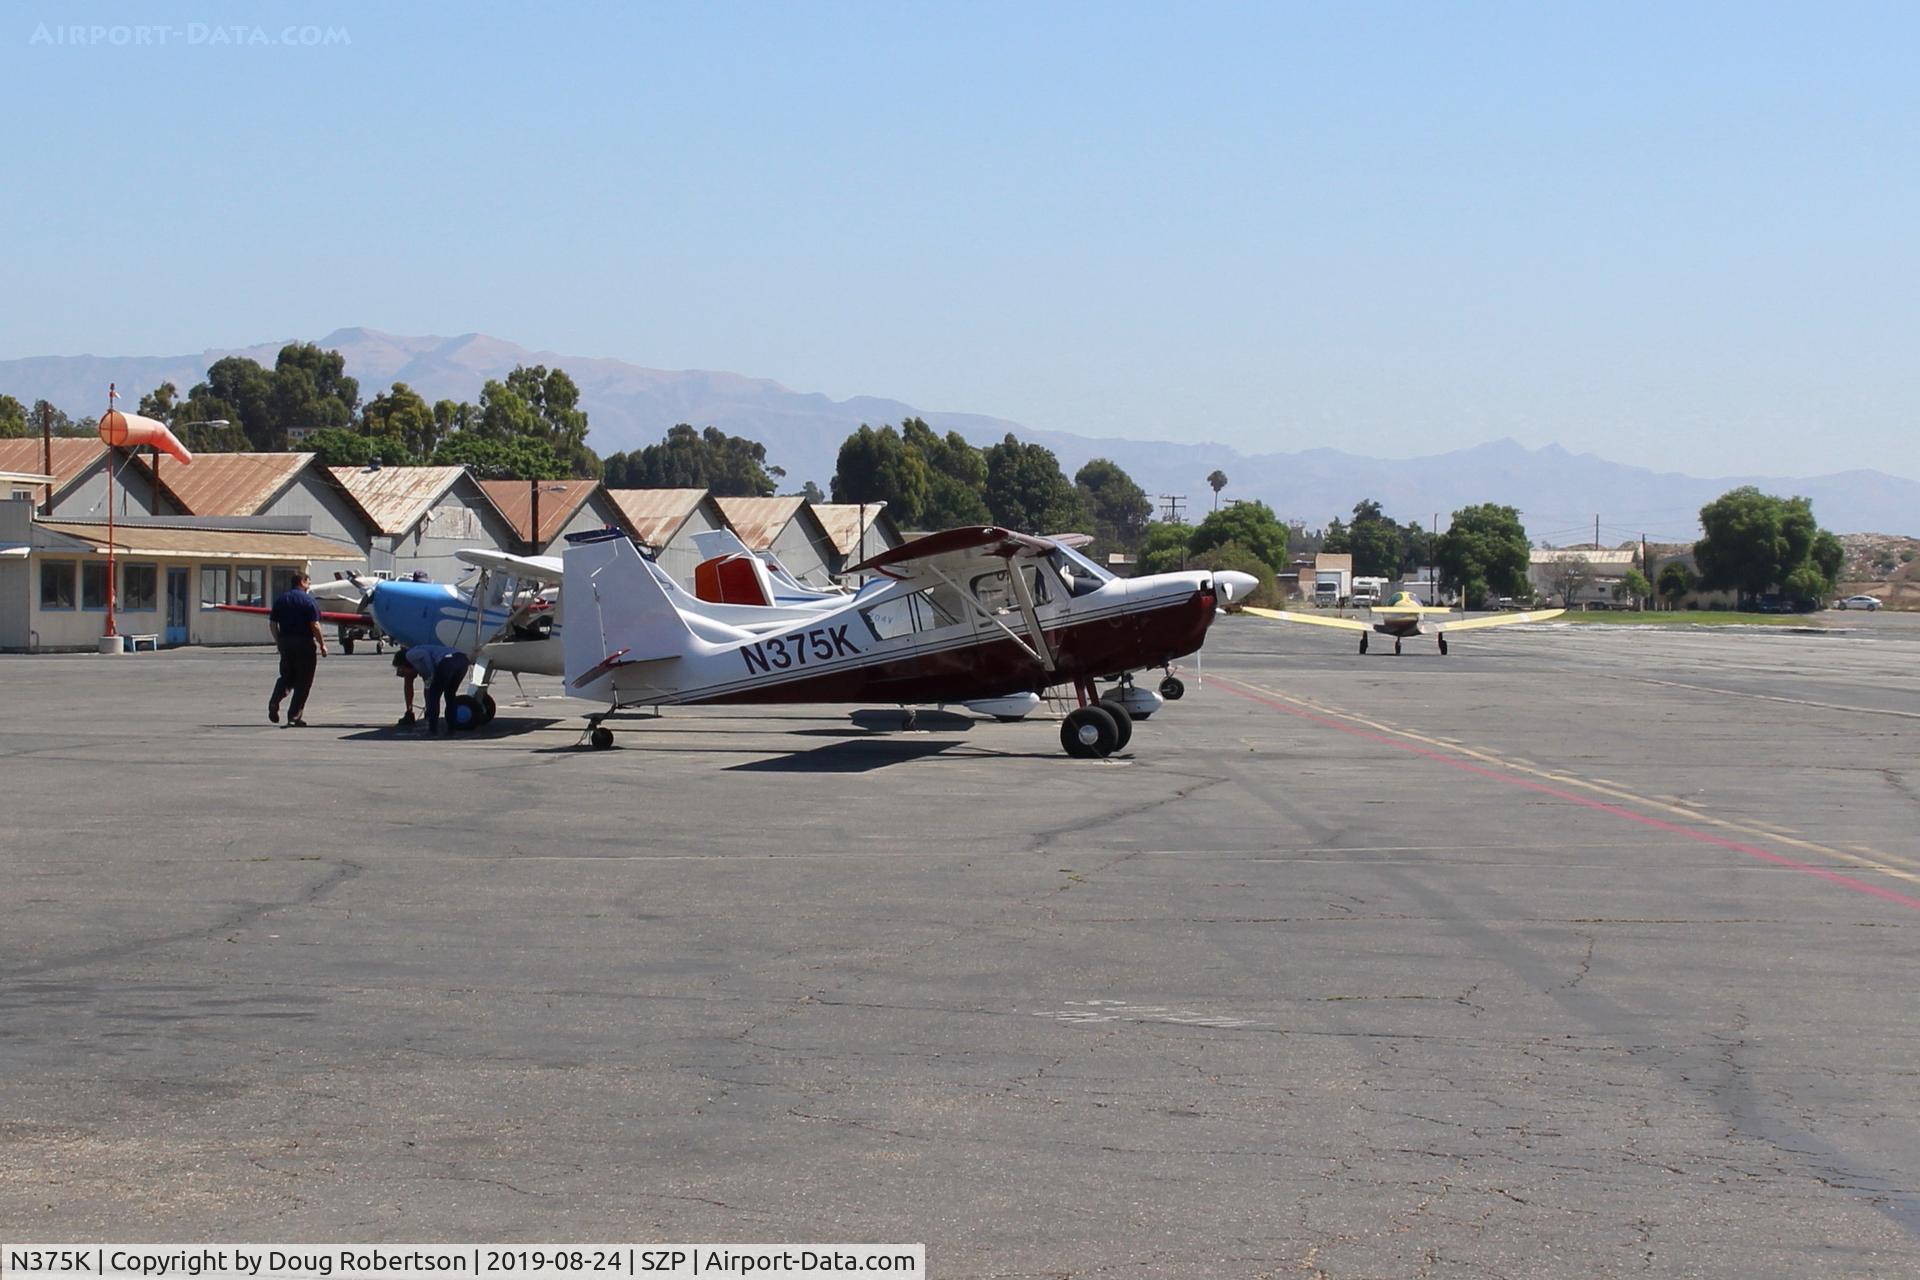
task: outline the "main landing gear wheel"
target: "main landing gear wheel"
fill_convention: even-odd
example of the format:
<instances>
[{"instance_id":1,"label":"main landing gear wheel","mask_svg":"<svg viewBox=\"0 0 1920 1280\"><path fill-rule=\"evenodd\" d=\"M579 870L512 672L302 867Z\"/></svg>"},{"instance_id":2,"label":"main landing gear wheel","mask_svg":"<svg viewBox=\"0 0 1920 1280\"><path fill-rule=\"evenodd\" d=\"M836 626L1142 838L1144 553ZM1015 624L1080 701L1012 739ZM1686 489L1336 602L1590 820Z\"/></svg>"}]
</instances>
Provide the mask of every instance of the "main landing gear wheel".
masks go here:
<instances>
[{"instance_id":1,"label":"main landing gear wheel","mask_svg":"<svg viewBox=\"0 0 1920 1280\"><path fill-rule=\"evenodd\" d=\"M1396 637L1394 645L1394 655L1399 656L1402 652L1402 641Z\"/></svg>"},{"instance_id":2,"label":"main landing gear wheel","mask_svg":"<svg viewBox=\"0 0 1920 1280\"><path fill-rule=\"evenodd\" d=\"M1366 634L1362 634L1359 640L1359 652L1362 656L1368 653L1369 645L1369 638Z\"/></svg>"},{"instance_id":3,"label":"main landing gear wheel","mask_svg":"<svg viewBox=\"0 0 1920 1280\"><path fill-rule=\"evenodd\" d=\"M1159 684L1159 694L1169 701L1177 701L1183 697L1185 690L1184 683L1176 677L1169 675Z\"/></svg>"},{"instance_id":4,"label":"main landing gear wheel","mask_svg":"<svg viewBox=\"0 0 1920 1280\"><path fill-rule=\"evenodd\" d=\"M612 731L602 726L594 726L589 733L589 742L593 749L601 750L613 747L614 736Z\"/></svg>"},{"instance_id":5,"label":"main landing gear wheel","mask_svg":"<svg viewBox=\"0 0 1920 1280\"><path fill-rule=\"evenodd\" d=\"M1125 749L1131 739L1133 732L1133 718L1122 703L1108 699L1096 704L1108 713L1115 721L1118 733L1117 741L1114 748L1116 752Z\"/></svg>"},{"instance_id":6,"label":"main landing gear wheel","mask_svg":"<svg viewBox=\"0 0 1920 1280\"><path fill-rule=\"evenodd\" d=\"M1448 643L1444 635L1437 636L1439 652L1441 656L1446 656L1448 652Z\"/></svg>"},{"instance_id":7,"label":"main landing gear wheel","mask_svg":"<svg viewBox=\"0 0 1920 1280\"><path fill-rule=\"evenodd\" d=\"M354 650L354 641L350 636L342 635L339 641L342 654L346 656L351 656Z\"/></svg>"},{"instance_id":8,"label":"main landing gear wheel","mask_svg":"<svg viewBox=\"0 0 1920 1280\"><path fill-rule=\"evenodd\" d=\"M1063 724L1061 736L1063 747L1070 756L1083 759L1108 757L1117 749L1120 733L1116 719L1107 708L1099 705L1090 705L1077 708L1068 714Z\"/></svg>"},{"instance_id":9,"label":"main landing gear wheel","mask_svg":"<svg viewBox=\"0 0 1920 1280\"><path fill-rule=\"evenodd\" d=\"M484 722L484 714L481 702L471 694L459 694L450 699L447 712L447 720L450 728L455 731L469 731L479 728Z\"/></svg>"},{"instance_id":10,"label":"main landing gear wheel","mask_svg":"<svg viewBox=\"0 0 1920 1280\"><path fill-rule=\"evenodd\" d=\"M481 715L478 725L483 726L492 722L497 714L497 703L493 696L486 689L478 690L475 696L478 702Z\"/></svg>"}]
</instances>

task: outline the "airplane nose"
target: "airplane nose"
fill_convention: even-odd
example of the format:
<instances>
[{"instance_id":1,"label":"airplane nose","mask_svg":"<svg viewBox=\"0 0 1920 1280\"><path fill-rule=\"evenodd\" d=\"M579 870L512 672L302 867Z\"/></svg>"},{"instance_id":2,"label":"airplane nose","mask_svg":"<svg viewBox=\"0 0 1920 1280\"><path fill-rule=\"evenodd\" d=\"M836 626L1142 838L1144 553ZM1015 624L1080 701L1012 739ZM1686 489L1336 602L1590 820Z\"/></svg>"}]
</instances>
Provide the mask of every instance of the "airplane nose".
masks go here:
<instances>
[{"instance_id":1,"label":"airplane nose","mask_svg":"<svg viewBox=\"0 0 1920 1280\"><path fill-rule=\"evenodd\" d=\"M1226 602L1240 601L1245 599L1258 587L1258 579L1251 575L1243 572L1227 570L1215 570L1212 575L1217 589Z\"/></svg>"}]
</instances>

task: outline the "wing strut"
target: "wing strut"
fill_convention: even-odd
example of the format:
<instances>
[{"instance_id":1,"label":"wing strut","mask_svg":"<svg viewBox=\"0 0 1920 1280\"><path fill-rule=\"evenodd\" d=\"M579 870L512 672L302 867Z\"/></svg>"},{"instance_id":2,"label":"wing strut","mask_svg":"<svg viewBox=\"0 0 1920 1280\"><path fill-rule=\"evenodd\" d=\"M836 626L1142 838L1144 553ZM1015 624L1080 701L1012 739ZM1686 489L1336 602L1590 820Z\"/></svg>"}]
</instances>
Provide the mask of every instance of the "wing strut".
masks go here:
<instances>
[{"instance_id":1,"label":"wing strut","mask_svg":"<svg viewBox=\"0 0 1920 1280\"><path fill-rule=\"evenodd\" d=\"M1038 648L1005 624L1001 619L985 609L971 593L962 588L935 564L928 562L923 566L925 570L953 589L960 598L980 617L1003 632L1024 651L1041 663L1046 670L1053 671L1056 667L1052 652L1033 620L1030 598L1026 597L1024 581L1021 585L1023 608L1030 625L1035 627L1033 635L1038 644ZM1009 573L1013 572L1014 567L1009 558Z\"/></svg>"}]
</instances>

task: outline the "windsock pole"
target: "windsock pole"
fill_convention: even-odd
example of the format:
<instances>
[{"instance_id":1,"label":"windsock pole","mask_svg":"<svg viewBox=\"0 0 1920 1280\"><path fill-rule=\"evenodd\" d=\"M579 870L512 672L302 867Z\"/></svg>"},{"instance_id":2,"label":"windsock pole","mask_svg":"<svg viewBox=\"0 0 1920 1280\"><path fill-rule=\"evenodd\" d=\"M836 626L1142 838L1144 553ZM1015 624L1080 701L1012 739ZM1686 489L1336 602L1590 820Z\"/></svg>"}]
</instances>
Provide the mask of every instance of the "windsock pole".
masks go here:
<instances>
[{"instance_id":1,"label":"windsock pole","mask_svg":"<svg viewBox=\"0 0 1920 1280\"><path fill-rule=\"evenodd\" d=\"M107 588L107 607L104 636L110 639L117 636L115 617L116 591L114 513L114 466L116 447L109 443L106 450L108 529L107 566L108 577ZM117 396L116 384L110 382L109 393L109 414L114 413Z\"/></svg>"}]
</instances>

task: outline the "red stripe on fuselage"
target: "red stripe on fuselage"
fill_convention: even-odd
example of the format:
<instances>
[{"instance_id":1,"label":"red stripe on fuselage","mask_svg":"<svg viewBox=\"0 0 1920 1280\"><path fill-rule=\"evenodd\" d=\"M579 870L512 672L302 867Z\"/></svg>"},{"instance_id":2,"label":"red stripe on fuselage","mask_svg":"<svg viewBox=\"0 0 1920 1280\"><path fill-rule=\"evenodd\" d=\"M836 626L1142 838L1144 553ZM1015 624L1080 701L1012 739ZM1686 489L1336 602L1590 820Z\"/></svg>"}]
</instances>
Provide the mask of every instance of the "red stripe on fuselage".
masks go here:
<instances>
[{"instance_id":1,"label":"red stripe on fuselage","mask_svg":"<svg viewBox=\"0 0 1920 1280\"><path fill-rule=\"evenodd\" d=\"M996 631L982 634L978 642L927 653L904 654L875 663L833 669L789 681L760 683L713 696L697 695L676 701L686 704L756 704L876 701L911 703L950 702L1029 691L1037 693L1052 685L1165 665L1200 649L1215 613L1216 599L1212 589L1203 589L1165 605L1145 607L1078 624L1047 630L1058 668L1051 672L1013 640Z\"/></svg>"}]
</instances>

